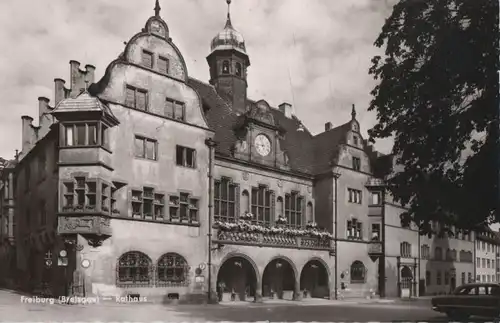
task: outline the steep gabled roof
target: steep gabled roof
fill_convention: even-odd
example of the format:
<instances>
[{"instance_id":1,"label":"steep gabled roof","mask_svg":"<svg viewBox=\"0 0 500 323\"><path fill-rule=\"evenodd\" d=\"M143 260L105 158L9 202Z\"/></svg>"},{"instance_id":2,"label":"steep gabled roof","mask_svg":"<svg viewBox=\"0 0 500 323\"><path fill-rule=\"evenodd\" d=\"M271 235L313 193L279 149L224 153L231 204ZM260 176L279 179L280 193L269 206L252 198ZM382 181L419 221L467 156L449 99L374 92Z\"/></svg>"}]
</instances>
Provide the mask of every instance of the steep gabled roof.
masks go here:
<instances>
[{"instance_id":1,"label":"steep gabled roof","mask_svg":"<svg viewBox=\"0 0 500 323\"><path fill-rule=\"evenodd\" d=\"M332 165L336 164L341 144L345 144L347 135L351 128L351 121L342 125L319 134L314 137L312 145L314 146L314 170L316 174L322 173L332 168Z\"/></svg>"},{"instance_id":2,"label":"steep gabled roof","mask_svg":"<svg viewBox=\"0 0 500 323\"><path fill-rule=\"evenodd\" d=\"M99 100L99 98L92 96L86 91L84 91L75 98L67 98L59 102L54 109L52 113L56 114L62 112L72 112L95 111L99 111L107 113L109 115L114 117L113 113L108 106Z\"/></svg>"}]
</instances>

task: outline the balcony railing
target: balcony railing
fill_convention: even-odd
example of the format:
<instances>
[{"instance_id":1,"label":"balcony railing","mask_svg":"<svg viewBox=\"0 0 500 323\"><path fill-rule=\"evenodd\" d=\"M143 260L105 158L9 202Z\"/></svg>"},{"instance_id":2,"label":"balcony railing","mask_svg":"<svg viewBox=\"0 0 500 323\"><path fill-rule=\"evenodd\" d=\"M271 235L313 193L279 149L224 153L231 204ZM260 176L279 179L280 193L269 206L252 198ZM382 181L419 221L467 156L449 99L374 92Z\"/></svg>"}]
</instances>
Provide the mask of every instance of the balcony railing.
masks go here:
<instances>
[{"instance_id":1,"label":"balcony railing","mask_svg":"<svg viewBox=\"0 0 500 323\"><path fill-rule=\"evenodd\" d=\"M365 185L367 187L381 187L385 186L385 184L384 180L377 178L371 177L373 178L369 178Z\"/></svg>"},{"instance_id":2,"label":"balcony railing","mask_svg":"<svg viewBox=\"0 0 500 323\"><path fill-rule=\"evenodd\" d=\"M314 249L334 251L334 245L333 240L316 237L292 236L284 234L254 233L231 231L225 231L219 230L216 235L215 243L228 244L237 244L274 247L304 249Z\"/></svg>"}]
</instances>

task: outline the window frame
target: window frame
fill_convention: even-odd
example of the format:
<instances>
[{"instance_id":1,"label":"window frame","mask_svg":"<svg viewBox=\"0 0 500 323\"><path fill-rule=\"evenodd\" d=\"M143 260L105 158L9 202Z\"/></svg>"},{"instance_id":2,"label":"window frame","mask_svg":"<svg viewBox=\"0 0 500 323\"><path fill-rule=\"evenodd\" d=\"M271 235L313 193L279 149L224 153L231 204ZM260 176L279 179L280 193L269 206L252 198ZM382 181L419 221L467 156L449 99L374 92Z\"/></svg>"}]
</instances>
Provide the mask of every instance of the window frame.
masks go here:
<instances>
[{"instance_id":1,"label":"window frame","mask_svg":"<svg viewBox=\"0 0 500 323\"><path fill-rule=\"evenodd\" d=\"M296 191L292 191L292 192L285 194L284 205L284 216L287 220L287 226L291 228L299 228L304 227L304 207L305 197L301 195ZM292 222L292 214L294 217L295 223ZM292 209L292 205L294 206Z\"/></svg>"},{"instance_id":2,"label":"window frame","mask_svg":"<svg viewBox=\"0 0 500 323\"><path fill-rule=\"evenodd\" d=\"M199 211L201 198L197 196L193 196L192 192L184 191L179 191L176 193L168 195L169 199L168 220L171 222L194 223L199 223L200 219ZM184 209L185 211L185 216L181 216Z\"/></svg>"},{"instance_id":3,"label":"window frame","mask_svg":"<svg viewBox=\"0 0 500 323\"><path fill-rule=\"evenodd\" d=\"M239 218L239 207L240 199L239 188L239 184L233 182L232 179L226 177L222 177L214 181L214 219L219 221L233 223ZM225 203L226 215L222 215L223 206ZM229 205L233 205L232 209L233 215L229 214L230 209ZM223 192L227 192L228 193L224 196ZM234 197L233 201L230 197ZM235 190L232 193L231 190Z\"/></svg>"},{"instance_id":4,"label":"window frame","mask_svg":"<svg viewBox=\"0 0 500 323\"><path fill-rule=\"evenodd\" d=\"M161 55L158 55L157 68L158 72L164 75L169 75L170 73L170 62L169 58L166 57ZM160 64L158 63L161 61L165 61L165 63L166 71L162 71L160 68Z\"/></svg>"},{"instance_id":5,"label":"window frame","mask_svg":"<svg viewBox=\"0 0 500 323\"><path fill-rule=\"evenodd\" d=\"M271 225L273 222L275 214L274 209L274 191L270 190L266 185L260 185L255 187L251 187L250 196L250 209L253 216L251 223L255 224L266 225Z\"/></svg>"},{"instance_id":6,"label":"window frame","mask_svg":"<svg viewBox=\"0 0 500 323\"><path fill-rule=\"evenodd\" d=\"M189 285L189 266L187 261L184 257L177 253L173 252L169 252L162 255L158 260L156 267L156 287L166 287L185 286ZM169 270L173 271L173 275L169 275ZM172 263L169 262L169 257L172 257ZM180 273L177 277L176 272ZM180 262L176 264L176 260Z\"/></svg>"},{"instance_id":7,"label":"window frame","mask_svg":"<svg viewBox=\"0 0 500 323\"><path fill-rule=\"evenodd\" d=\"M151 287L154 283L154 275L153 277L154 267L151 258L147 255L138 251L130 251L121 255L118 259L116 269L116 287ZM124 277L133 279L122 280L121 270L125 270L129 273ZM131 259L125 259L126 256L130 256ZM133 268L134 274L130 274ZM127 264L125 260L130 260Z\"/></svg>"},{"instance_id":8,"label":"window frame","mask_svg":"<svg viewBox=\"0 0 500 323\"><path fill-rule=\"evenodd\" d=\"M165 203L165 193L156 189L155 187L146 185L140 188L132 188L130 191L130 200L129 204L131 211L132 218L137 219L146 220L165 221L166 212ZM149 205L149 212L145 212L145 205Z\"/></svg>"},{"instance_id":9,"label":"window frame","mask_svg":"<svg viewBox=\"0 0 500 323\"><path fill-rule=\"evenodd\" d=\"M352 169L356 171L361 171L361 158L359 157L352 156Z\"/></svg>"},{"instance_id":10,"label":"window frame","mask_svg":"<svg viewBox=\"0 0 500 323\"><path fill-rule=\"evenodd\" d=\"M141 61L140 65L148 69L153 69L154 67L155 56L154 53L148 50L143 48L141 52ZM144 55L149 55L150 60L150 64L149 66L145 64L144 57Z\"/></svg>"},{"instance_id":11,"label":"window frame","mask_svg":"<svg viewBox=\"0 0 500 323\"><path fill-rule=\"evenodd\" d=\"M149 138L145 136L139 135L135 135L134 138L134 157L140 159L155 161L158 161L158 141L155 139ZM152 143L153 145L153 158L149 158L147 155L147 143ZM137 155L137 147L136 145L137 141L142 141L142 156Z\"/></svg>"},{"instance_id":12,"label":"window frame","mask_svg":"<svg viewBox=\"0 0 500 323\"><path fill-rule=\"evenodd\" d=\"M350 265L349 270L350 276L349 274L351 284L364 284L366 281L367 271L366 267L363 262L359 261L360 260L356 260ZM357 273L354 276L353 273ZM356 267L353 266L356 265Z\"/></svg>"},{"instance_id":13,"label":"window frame","mask_svg":"<svg viewBox=\"0 0 500 323\"><path fill-rule=\"evenodd\" d=\"M108 126L99 121L75 121L73 122L63 122L61 126L63 129L59 147L66 148L96 147L103 147L109 150L108 145L109 141L107 140L108 136L107 135L109 128ZM77 138L78 137L76 129L78 125L83 125L85 126L84 143L79 145ZM95 144L89 144L89 131L90 127L88 126L92 126L95 125ZM72 129L72 143L68 145L68 129Z\"/></svg>"},{"instance_id":14,"label":"window frame","mask_svg":"<svg viewBox=\"0 0 500 323\"><path fill-rule=\"evenodd\" d=\"M401 258L412 258L412 246L409 242L405 241L404 241L400 243L400 254Z\"/></svg>"},{"instance_id":15,"label":"window frame","mask_svg":"<svg viewBox=\"0 0 500 323\"><path fill-rule=\"evenodd\" d=\"M141 88L129 84L125 84L125 91L124 106L131 108L138 111L149 112L149 93L147 89ZM145 108L143 109L138 108L137 99L137 94L142 92L145 96ZM134 100L133 105L128 104L131 102L127 102L128 93L126 91L130 90L134 91Z\"/></svg>"},{"instance_id":16,"label":"window frame","mask_svg":"<svg viewBox=\"0 0 500 323\"><path fill-rule=\"evenodd\" d=\"M346 221L346 238L349 240L363 240L363 223L356 218L352 218L352 219Z\"/></svg>"},{"instance_id":17,"label":"window frame","mask_svg":"<svg viewBox=\"0 0 500 323\"><path fill-rule=\"evenodd\" d=\"M165 97L165 104L163 114L166 118L168 118L180 121L186 121L186 112L185 103L181 101L173 99L169 97ZM177 117L177 107L178 107L180 106L182 112L181 113L181 117ZM168 103L169 105L170 103L172 108L171 115L169 115L167 110L169 109Z\"/></svg>"},{"instance_id":18,"label":"window frame","mask_svg":"<svg viewBox=\"0 0 500 323\"><path fill-rule=\"evenodd\" d=\"M196 169L197 167L197 158L196 149L190 148L185 146L177 145L176 146L176 166L178 166L192 169ZM188 152L192 152L192 165L188 165L187 160ZM179 155L179 149L181 149L182 153L182 164L179 164L179 159L178 153Z\"/></svg>"},{"instance_id":19,"label":"window frame","mask_svg":"<svg viewBox=\"0 0 500 323\"><path fill-rule=\"evenodd\" d=\"M347 188L348 202L354 204L362 205L362 191L357 189L351 188Z\"/></svg>"}]
</instances>

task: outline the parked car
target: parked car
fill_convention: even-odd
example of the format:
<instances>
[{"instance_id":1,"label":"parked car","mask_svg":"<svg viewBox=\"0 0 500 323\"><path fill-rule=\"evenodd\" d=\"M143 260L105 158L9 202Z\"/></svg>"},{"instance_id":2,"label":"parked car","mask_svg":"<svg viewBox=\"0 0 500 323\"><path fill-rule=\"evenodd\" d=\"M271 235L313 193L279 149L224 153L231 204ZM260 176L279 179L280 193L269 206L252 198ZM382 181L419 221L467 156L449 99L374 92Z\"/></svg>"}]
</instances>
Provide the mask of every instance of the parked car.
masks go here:
<instances>
[{"instance_id":1,"label":"parked car","mask_svg":"<svg viewBox=\"0 0 500 323\"><path fill-rule=\"evenodd\" d=\"M492 318L497 318L500 314L500 284L490 283L470 283L458 287L449 295L443 296L439 296L432 298L432 309L438 312L445 313L450 319L466 319L471 316L478 316Z\"/></svg>"}]
</instances>

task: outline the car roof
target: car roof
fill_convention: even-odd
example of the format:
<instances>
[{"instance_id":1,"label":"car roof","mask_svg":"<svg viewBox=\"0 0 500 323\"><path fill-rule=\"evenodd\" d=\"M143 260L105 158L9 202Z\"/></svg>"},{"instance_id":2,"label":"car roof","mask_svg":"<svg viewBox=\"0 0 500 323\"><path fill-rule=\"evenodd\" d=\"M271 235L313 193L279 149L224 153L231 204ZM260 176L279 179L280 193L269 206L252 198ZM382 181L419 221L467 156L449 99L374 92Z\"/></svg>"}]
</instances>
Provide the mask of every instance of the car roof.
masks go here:
<instances>
[{"instance_id":1,"label":"car roof","mask_svg":"<svg viewBox=\"0 0 500 323\"><path fill-rule=\"evenodd\" d=\"M469 283L461 285L457 288L473 287L486 286L499 286L500 288L500 284L498 283L482 283L478 282L476 283Z\"/></svg>"}]
</instances>

